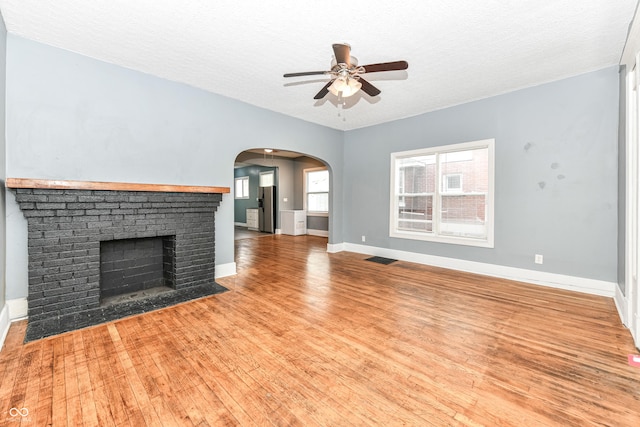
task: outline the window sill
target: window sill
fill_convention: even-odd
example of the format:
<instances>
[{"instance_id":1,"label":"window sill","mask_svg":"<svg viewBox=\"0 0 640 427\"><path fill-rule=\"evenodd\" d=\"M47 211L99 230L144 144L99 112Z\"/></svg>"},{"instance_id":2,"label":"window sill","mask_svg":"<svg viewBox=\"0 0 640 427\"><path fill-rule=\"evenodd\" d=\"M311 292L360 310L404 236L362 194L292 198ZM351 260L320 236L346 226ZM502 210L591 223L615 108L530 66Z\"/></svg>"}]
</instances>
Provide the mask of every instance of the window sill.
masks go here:
<instances>
[{"instance_id":1,"label":"window sill","mask_svg":"<svg viewBox=\"0 0 640 427\"><path fill-rule=\"evenodd\" d=\"M450 236L442 236L430 235L419 233L404 232L392 230L390 233L390 237L394 238L416 240L459 245L466 246L490 248L494 248L493 238L485 239L478 239Z\"/></svg>"}]
</instances>

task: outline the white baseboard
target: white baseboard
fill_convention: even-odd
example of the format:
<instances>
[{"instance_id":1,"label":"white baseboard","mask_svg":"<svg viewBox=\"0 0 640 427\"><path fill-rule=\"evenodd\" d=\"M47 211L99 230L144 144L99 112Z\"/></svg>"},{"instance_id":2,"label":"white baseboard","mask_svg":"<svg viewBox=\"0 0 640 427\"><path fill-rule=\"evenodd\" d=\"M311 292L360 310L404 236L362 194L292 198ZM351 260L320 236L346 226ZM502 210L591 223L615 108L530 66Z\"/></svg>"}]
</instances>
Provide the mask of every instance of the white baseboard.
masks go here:
<instances>
[{"instance_id":1,"label":"white baseboard","mask_svg":"<svg viewBox=\"0 0 640 427\"><path fill-rule=\"evenodd\" d=\"M236 265L235 261L230 263L222 264L217 264L215 267L215 277L218 278L224 277L231 276L236 274Z\"/></svg>"},{"instance_id":2,"label":"white baseboard","mask_svg":"<svg viewBox=\"0 0 640 427\"><path fill-rule=\"evenodd\" d=\"M630 325L630 319L628 318L627 307L627 302L626 298L623 294L619 287L620 286L616 286L614 300L616 307L622 322L628 329Z\"/></svg>"},{"instance_id":3,"label":"white baseboard","mask_svg":"<svg viewBox=\"0 0 640 427\"><path fill-rule=\"evenodd\" d=\"M278 235L282 234L282 230L281 229L277 229L276 227L275 232L275 234Z\"/></svg>"},{"instance_id":4,"label":"white baseboard","mask_svg":"<svg viewBox=\"0 0 640 427\"><path fill-rule=\"evenodd\" d=\"M634 336L633 322L635 321L638 322L638 320L633 318L633 314L629 312L629 307L627 298L622 292L618 286L616 286L616 292L614 297L614 301L623 325L628 328L631 335L634 341L636 348L640 350L640 331L636 331Z\"/></svg>"},{"instance_id":5,"label":"white baseboard","mask_svg":"<svg viewBox=\"0 0 640 427\"><path fill-rule=\"evenodd\" d=\"M244 223L238 222L234 222L234 226L247 227L247 223L246 222Z\"/></svg>"},{"instance_id":6,"label":"white baseboard","mask_svg":"<svg viewBox=\"0 0 640 427\"><path fill-rule=\"evenodd\" d=\"M16 299L7 300L4 306L0 312L0 350L1 350L9 330L11 322L27 318L28 310L27 298L18 298Z\"/></svg>"},{"instance_id":7,"label":"white baseboard","mask_svg":"<svg viewBox=\"0 0 640 427\"><path fill-rule=\"evenodd\" d=\"M337 253L345 250L344 247L344 243L333 244L329 243L327 245L327 252L330 253Z\"/></svg>"},{"instance_id":8,"label":"white baseboard","mask_svg":"<svg viewBox=\"0 0 640 427\"><path fill-rule=\"evenodd\" d=\"M10 325L9 310L8 306L9 305L5 304L0 311L0 352L3 348L4 342L8 333Z\"/></svg>"},{"instance_id":9,"label":"white baseboard","mask_svg":"<svg viewBox=\"0 0 640 427\"><path fill-rule=\"evenodd\" d=\"M617 283L565 275L497 265L410 252L349 243L343 243L343 250L353 252L396 259L411 262L473 273L562 289L609 297L615 297ZM328 252L338 252L337 250L331 251L328 247ZM334 250L339 245L333 245Z\"/></svg>"},{"instance_id":10,"label":"white baseboard","mask_svg":"<svg viewBox=\"0 0 640 427\"><path fill-rule=\"evenodd\" d=\"M328 237L329 235L328 231L326 230L307 229L307 233L308 235L324 237Z\"/></svg>"},{"instance_id":11,"label":"white baseboard","mask_svg":"<svg viewBox=\"0 0 640 427\"><path fill-rule=\"evenodd\" d=\"M9 316L11 321L21 320L27 318L28 314L28 306L27 297L12 299L6 301L9 311Z\"/></svg>"}]
</instances>

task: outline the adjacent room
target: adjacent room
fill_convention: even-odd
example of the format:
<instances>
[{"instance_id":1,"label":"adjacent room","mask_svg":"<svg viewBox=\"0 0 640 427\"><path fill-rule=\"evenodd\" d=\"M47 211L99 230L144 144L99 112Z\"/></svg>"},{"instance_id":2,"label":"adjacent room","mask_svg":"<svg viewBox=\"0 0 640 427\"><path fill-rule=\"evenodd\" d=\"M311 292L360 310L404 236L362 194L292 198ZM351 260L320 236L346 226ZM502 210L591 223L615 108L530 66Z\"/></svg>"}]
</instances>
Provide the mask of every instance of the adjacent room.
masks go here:
<instances>
[{"instance_id":1,"label":"adjacent room","mask_svg":"<svg viewBox=\"0 0 640 427\"><path fill-rule=\"evenodd\" d=\"M310 2L218 1L214 2L37 0L0 0L0 401L0 425L190 426L281 425L640 426L640 95L640 23L637 0L500 1Z\"/></svg>"},{"instance_id":2,"label":"adjacent room","mask_svg":"<svg viewBox=\"0 0 640 427\"><path fill-rule=\"evenodd\" d=\"M239 154L234 164L234 224L236 228L236 239L256 235L275 234L298 235L307 234L328 237L330 186L330 171L325 163L301 153L267 148L248 150Z\"/></svg>"}]
</instances>

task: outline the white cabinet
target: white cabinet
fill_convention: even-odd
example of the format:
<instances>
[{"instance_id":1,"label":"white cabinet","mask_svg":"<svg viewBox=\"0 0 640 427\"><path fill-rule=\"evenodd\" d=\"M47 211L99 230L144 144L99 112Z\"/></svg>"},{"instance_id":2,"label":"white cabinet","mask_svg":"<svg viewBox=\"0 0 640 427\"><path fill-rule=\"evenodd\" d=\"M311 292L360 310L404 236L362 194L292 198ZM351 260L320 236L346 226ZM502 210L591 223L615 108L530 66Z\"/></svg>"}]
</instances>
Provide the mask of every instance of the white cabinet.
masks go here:
<instances>
[{"instance_id":1,"label":"white cabinet","mask_svg":"<svg viewBox=\"0 0 640 427\"><path fill-rule=\"evenodd\" d=\"M301 235L306 234L307 230L306 219L306 211L302 210L282 210L281 213L281 230L282 234L293 235Z\"/></svg>"},{"instance_id":2,"label":"white cabinet","mask_svg":"<svg viewBox=\"0 0 640 427\"><path fill-rule=\"evenodd\" d=\"M246 209L246 223L248 228L252 230L259 230L259 216L258 209L254 208L250 208L252 209Z\"/></svg>"}]
</instances>

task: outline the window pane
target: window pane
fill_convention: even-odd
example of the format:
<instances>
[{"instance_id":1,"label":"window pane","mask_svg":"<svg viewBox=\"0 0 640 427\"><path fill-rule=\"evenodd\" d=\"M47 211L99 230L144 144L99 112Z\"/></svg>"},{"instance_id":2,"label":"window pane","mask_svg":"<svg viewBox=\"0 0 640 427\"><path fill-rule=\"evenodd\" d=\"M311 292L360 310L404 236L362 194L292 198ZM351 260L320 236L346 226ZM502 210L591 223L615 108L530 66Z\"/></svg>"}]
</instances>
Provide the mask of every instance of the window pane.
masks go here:
<instances>
[{"instance_id":1,"label":"window pane","mask_svg":"<svg viewBox=\"0 0 640 427\"><path fill-rule=\"evenodd\" d=\"M424 156L401 159L397 162L398 172L398 193L433 193L435 190L435 155Z\"/></svg>"},{"instance_id":2,"label":"window pane","mask_svg":"<svg viewBox=\"0 0 640 427\"><path fill-rule=\"evenodd\" d=\"M435 174L436 168L435 155L428 155L401 159L397 162L398 174L398 210L397 214L398 224L398 230L424 232L429 233L433 232L433 193L435 189Z\"/></svg>"},{"instance_id":3,"label":"window pane","mask_svg":"<svg viewBox=\"0 0 640 427\"><path fill-rule=\"evenodd\" d=\"M486 215L486 199L488 188L488 148L483 148L451 153L440 154L440 172L443 179L443 194L441 195L440 222L439 232L443 235L482 238L487 238Z\"/></svg>"},{"instance_id":4,"label":"window pane","mask_svg":"<svg viewBox=\"0 0 640 427\"><path fill-rule=\"evenodd\" d=\"M274 174L271 170L270 172L261 172L259 176L259 185L260 187L264 187L273 186L274 184Z\"/></svg>"},{"instance_id":5,"label":"window pane","mask_svg":"<svg viewBox=\"0 0 640 427\"><path fill-rule=\"evenodd\" d=\"M462 191L466 193L471 192L479 192L486 193L488 189L488 148L480 148L458 152L444 153L439 156L440 164L440 173L445 183L447 177L456 175L460 177L460 181L463 185Z\"/></svg>"},{"instance_id":6,"label":"window pane","mask_svg":"<svg viewBox=\"0 0 640 427\"><path fill-rule=\"evenodd\" d=\"M307 205L307 210L313 212L328 212L328 208L329 200L328 193L314 193L308 194Z\"/></svg>"},{"instance_id":7,"label":"window pane","mask_svg":"<svg viewBox=\"0 0 640 427\"><path fill-rule=\"evenodd\" d=\"M329 175L328 170L322 170L320 171L315 171L307 172L307 192L329 192Z\"/></svg>"},{"instance_id":8,"label":"window pane","mask_svg":"<svg viewBox=\"0 0 640 427\"><path fill-rule=\"evenodd\" d=\"M249 196L249 181L248 177L240 177L235 179L235 198L239 199L242 198L248 198Z\"/></svg>"},{"instance_id":9,"label":"window pane","mask_svg":"<svg viewBox=\"0 0 640 427\"><path fill-rule=\"evenodd\" d=\"M433 196L400 196L398 202L398 228L402 230L418 231L429 232L433 231L432 226Z\"/></svg>"},{"instance_id":10,"label":"window pane","mask_svg":"<svg viewBox=\"0 0 640 427\"><path fill-rule=\"evenodd\" d=\"M242 193L244 198L249 198L249 181L248 177L245 179L243 179L243 191Z\"/></svg>"},{"instance_id":11,"label":"window pane","mask_svg":"<svg viewBox=\"0 0 640 427\"><path fill-rule=\"evenodd\" d=\"M410 221L398 220L398 230L405 231L421 232L430 233L433 231L433 226L432 222L428 222Z\"/></svg>"},{"instance_id":12,"label":"window pane","mask_svg":"<svg viewBox=\"0 0 640 427\"><path fill-rule=\"evenodd\" d=\"M485 210L486 212L486 196L480 194L472 195L454 195L456 196L443 195L442 202L440 233L446 235L482 238L486 238Z\"/></svg>"},{"instance_id":13,"label":"window pane","mask_svg":"<svg viewBox=\"0 0 640 427\"><path fill-rule=\"evenodd\" d=\"M433 196L401 196L399 199L399 205L398 218L401 219L426 220L432 221Z\"/></svg>"}]
</instances>

